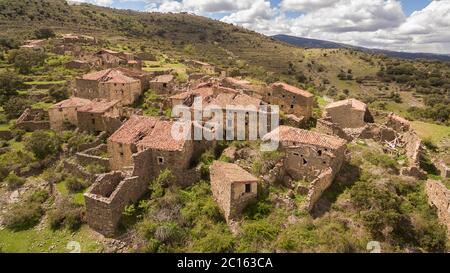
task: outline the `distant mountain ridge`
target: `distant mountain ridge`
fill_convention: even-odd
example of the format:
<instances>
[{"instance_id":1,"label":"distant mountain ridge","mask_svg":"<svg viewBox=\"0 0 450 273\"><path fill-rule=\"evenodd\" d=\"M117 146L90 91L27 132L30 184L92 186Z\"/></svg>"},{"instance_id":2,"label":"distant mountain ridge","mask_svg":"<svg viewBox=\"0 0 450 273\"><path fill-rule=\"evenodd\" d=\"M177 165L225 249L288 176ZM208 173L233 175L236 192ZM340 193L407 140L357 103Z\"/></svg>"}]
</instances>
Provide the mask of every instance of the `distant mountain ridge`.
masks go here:
<instances>
[{"instance_id":1,"label":"distant mountain ridge","mask_svg":"<svg viewBox=\"0 0 450 273\"><path fill-rule=\"evenodd\" d=\"M417 59L439 60L442 61L450 61L450 55L439 54L425 53L415 53L394 51L378 49L374 49L356 46L340 43L323 40L313 39L293 36L287 35L273 35L272 38L295 46L309 48L325 48L329 49L336 48L346 48L355 49L370 53L374 53L383 54L387 56L391 57L414 60Z\"/></svg>"}]
</instances>

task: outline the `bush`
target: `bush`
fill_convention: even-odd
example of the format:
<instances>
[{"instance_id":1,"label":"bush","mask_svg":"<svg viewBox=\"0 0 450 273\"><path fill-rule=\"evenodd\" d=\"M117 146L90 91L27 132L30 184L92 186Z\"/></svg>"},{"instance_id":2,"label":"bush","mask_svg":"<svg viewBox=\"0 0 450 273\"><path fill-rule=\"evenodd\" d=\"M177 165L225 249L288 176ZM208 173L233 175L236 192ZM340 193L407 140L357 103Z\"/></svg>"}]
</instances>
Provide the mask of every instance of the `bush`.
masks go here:
<instances>
[{"instance_id":1,"label":"bush","mask_svg":"<svg viewBox=\"0 0 450 273\"><path fill-rule=\"evenodd\" d=\"M16 96L18 94L17 91L24 88L25 87L24 83L23 78L16 74L16 73L8 71L5 71L0 73L0 97L2 102L5 101L12 96Z\"/></svg>"},{"instance_id":2,"label":"bush","mask_svg":"<svg viewBox=\"0 0 450 273\"><path fill-rule=\"evenodd\" d=\"M26 230L38 224L43 214L43 211L39 203L26 203L24 204L18 204L14 206L5 214L4 221L5 226L10 229L15 231Z\"/></svg>"},{"instance_id":3,"label":"bush","mask_svg":"<svg viewBox=\"0 0 450 273\"><path fill-rule=\"evenodd\" d=\"M86 186L84 182L79 179L75 177L72 176L65 179L66 187L69 192L74 193L80 192L86 188Z\"/></svg>"},{"instance_id":4,"label":"bush","mask_svg":"<svg viewBox=\"0 0 450 273\"><path fill-rule=\"evenodd\" d=\"M6 113L7 113L7 117L10 119L18 118L25 110L31 106L31 105L30 101L21 97L17 96L18 97L12 97L10 98L4 103L3 108Z\"/></svg>"},{"instance_id":5,"label":"bush","mask_svg":"<svg viewBox=\"0 0 450 273\"><path fill-rule=\"evenodd\" d=\"M42 66L45 62L47 55L41 51L37 51L29 49L20 49L16 50L10 50L8 61L12 64L18 69L20 74L29 74L32 70L33 67L38 66Z\"/></svg>"},{"instance_id":6,"label":"bush","mask_svg":"<svg viewBox=\"0 0 450 273\"><path fill-rule=\"evenodd\" d=\"M83 208L79 205L75 204L67 199L63 199L56 209L49 212L48 217L48 221L49 225L52 230L56 230L64 227L69 230L76 231L82 225L83 221Z\"/></svg>"},{"instance_id":7,"label":"bush","mask_svg":"<svg viewBox=\"0 0 450 273\"><path fill-rule=\"evenodd\" d=\"M5 179L5 181L7 185L9 190L14 190L21 187L26 181L27 180L23 178L16 175L14 172L10 172L8 176Z\"/></svg>"},{"instance_id":8,"label":"bush","mask_svg":"<svg viewBox=\"0 0 450 273\"><path fill-rule=\"evenodd\" d=\"M54 100L58 102L69 98L70 94L69 95L69 90L67 86L62 86L64 87L51 87L49 90L49 96Z\"/></svg>"},{"instance_id":9,"label":"bush","mask_svg":"<svg viewBox=\"0 0 450 273\"><path fill-rule=\"evenodd\" d=\"M47 39L52 38L56 36L53 30L49 28L42 28L35 31L35 35L37 39Z\"/></svg>"},{"instance_id":10,"label":"bush","mask_svg":"<svg viewBox=\"0 0 450 273\"><path fill-rule=\"evenodd\" d=\"M54 155L60 150L60 141L58 137L53 133L48 132L39 130L32 133L29 139L27 139L25 144L26 148L34 154L37 158L41 160L46 158L47 156Z\"/></svg>"}]
</instances>

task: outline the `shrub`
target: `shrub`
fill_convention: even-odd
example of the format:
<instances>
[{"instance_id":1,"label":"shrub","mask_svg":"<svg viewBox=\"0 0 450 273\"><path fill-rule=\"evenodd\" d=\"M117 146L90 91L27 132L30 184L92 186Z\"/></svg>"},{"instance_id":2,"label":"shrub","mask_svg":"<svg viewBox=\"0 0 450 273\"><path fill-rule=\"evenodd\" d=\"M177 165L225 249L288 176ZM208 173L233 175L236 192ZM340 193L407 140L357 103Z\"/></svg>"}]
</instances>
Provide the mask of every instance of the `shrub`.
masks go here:
<instances>
[{"instance_id":1,"label":"shrub","mask_svg":"<svg viewBox=\"0 0 450 273\"><path fill-rule=\"evenodd\" d=\"M26 148L30 151L39 159L44 159L50 155L55 155L60 149L60 141L58 137L53 133L48 132L39 130L32 133L29 139L27 139L25 144Z\"/></svg>"},{"instance_id":2,"label":"shrub","mask_svg":"<svg viewBox=\"0 0 450 273\"><path fill-rule=\"evenodd\" d=\"M7 185L9 190L14 190L21 187L26 181L27 180L23 178L16 175L14 172L10 172L8 176L5 179L5 181Z\"/></svg>"},{"instance_id":3,"label":"shrub","mask_svg":"<svg viewBox=\"0 0 450 273\"><path fill-rule=\"evenodd\" d=\"M43 211L41 207L38 203L26 203L24 204L18 204L14 206L5 214L4 221L5 226L10 229L16 231L25 230L30 228L38 224L43 214Z\"/></svg>"},{"instance_id":4,"label":"shrub","mask_svg":"<svg viewBox=\"0 0 450 273\"><path fill-rule=\"evenodd\" d=\"M31 105L30 101L21 97L17 96L18 97L12 97L10 98L4 103L3 108L6 113L8 118L11 119L18 118L25 110L31 106Z\"/></svg>"},{"instance_id":5,"label":"shrub","mask_svg":"<svg viewBox=\"0 0 450 273\"><path fill-rule=\"evenodd\" d=\"M79 205L75 204L68 199L63 199L56 209L49 212L48 217L48 221L49 225L52 230L56 230L64 227L72 231L79 229L83 222L83 208Z\"/></svg>"},{"instance_id":6,"label":"shrub","mask_svg":"<svg viewBox=\"0 0 450 273\"><path fill-rule=\"evenodd\" d=\"M67 86L62 86L64 87L51 87L49 90L49 95L53 100L57 101L61 101L69 98L70 94L69 95L69 90Z\"/></svg>"},{"instance_id":7,"label":"shrub","mask_svg":"<svg viewBox=\"0 0 450 273\"><path fill-rule=\"evenodd\" d=\"M66 187L69 192L74 193L80 192L86 188L86 186L84 182L77 178L72 176L69 177L65 179Z\"/></svg>"},{"instance_id":8,"label":"shrub","mask_svg":"<svg viewBox=\"0 0 450 273\"><path fill-rule=\"evenodd\" d=\"M37 39L45 39L52 38L56 36L53 30L54 29L46 28L42 28L35 31L35 35Z\"/></svg>"}]
</instances>

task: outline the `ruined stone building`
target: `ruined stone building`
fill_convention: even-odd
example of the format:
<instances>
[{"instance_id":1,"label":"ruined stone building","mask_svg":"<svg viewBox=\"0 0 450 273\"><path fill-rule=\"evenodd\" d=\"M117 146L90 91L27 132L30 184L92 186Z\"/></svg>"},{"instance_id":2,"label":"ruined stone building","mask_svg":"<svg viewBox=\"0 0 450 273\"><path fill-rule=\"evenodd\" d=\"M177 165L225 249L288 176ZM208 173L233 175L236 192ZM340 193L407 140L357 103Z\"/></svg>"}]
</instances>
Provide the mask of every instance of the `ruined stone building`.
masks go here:
<instances>
[{"instance_id":1,"label":"ruined stone building","mask_svg":"<svg viewBox=\"0 0 450 273\"><path fill-rule=\"evenodd\" d=\"M366 104L362 102L355 99L348 99L331 103L326 106L324 111L323 118L330 121L335 124L339 127L343 129L352 128L361 128L365 126L369 122L373 123L373 118L370 113Z\"/></svg>"},{"instance_id":2,"label":"ruined stone building","mask_svg":"<svg viewBox=\"0 0 450 273\"><path fill-rule=\"evenodd\" d=\"M78 119L77 110L81 107L87 105L91 103L91 101L87 99L75 97L73 97L66 100L60 102L54 105L48 109L48 113L50 122L50 128L56 132L63 131L66 127L66 125L70 124L74 126L78 126Z\"/></svg>"},{"instance_id":3,"label":"ruined stone building","mask_svg":"<svg viewBox=\"0 0 450 273\"><path fill-rule=\"evenodd\" d=\"M206 148L207 144L194 142L180 137L178 133L172 136L173 121L163 120L158 118L139 116L133 116L108 139L108 152L110 156L110 166L113 172L100 176L85 194L87 221L90 227L107 236L114 235L125 207L130 204L135 202L147 191L149 183L164 170L169 169L175 178L175 183L181 186L188 186L199 180L200 176L199 171L191 168L193 156L202 153L201 149Z\"/></svg>"},{"instance_id":4,"label":"ruined stone building","mask_svg":"<svg viewBox=\"0 0 450 273\"><path fill-rule=\"evenodd\" d=\"M429 204L437 210L438 215L439 219L447 228L447 233L450 238L450 191L441 181L429 180L425 184L425 189L428 199Z\"/></svg>"},{"instance_id":5,"label":"ruined stone building","mask_svg":"<svg viewBox=\"0 0 450 273\"><path fill-rule=\"evenodd\" d=\"M142 87L141 80L139 79L128 76L125 70L119 69L107 69L101 71L90 73L77 78L76 79L76 87L74 91L74 95L81 98L90 99L95 99L120 100L123 105L129 105L134 103L142 93Z\"/></svg>"},{"instance_id":6,"label":"ruined stone building","mask_svg":"<svg viewBox=\"0 0 450 273\"><path fill-rule=\"evenodd\" d=\"M200 70L205 73L209 74L213 74L217 71L216 70L215 66L212 65L207 63L195 60L189 60L191 61L187 61L187 64L196 68Z\"/></svg>"},{"instance_id":7,"label":"ruined stone building","mask_svg":"<svg viewBox=\"0 0 450 273\"><path fill-rule=\"evenodd\" d=\"M168 75L162 75L158 76L151 80L150 81L149 85L151 90L156 91L157 94L165 95L169 95L173 93L174 91L174 84L175 86L174 76L170 74L166 74Z\"/></svg>"},{"instance_id":8,"label":"ruined stone building","mask_svg":"<svg viewBox=\"0 0 450 273\"><path fill-rule=\"evenodd\" d=\"M264 84L257 84L243 79L230 77L226 77L221 81L221 85L225 87L231 88L242 92L247 95L260 99L263 99L263 97L267 92L268 87Z\"/></svg>"},{"instance_id":9,"label":"ruined stone building","mask_svg":"<svg viewBox=\"0 0 450 273\"><path fill-rule=\"evenodd\" d=\"M388 115L388 119L385 125L393 129L398 132L406 132L410 130L411 129L411 125L409 121L405 119L404 118L394 114L395 113L391 113Z\"/></svg>"},{"instance_id":10,"label":"ruined stone building","mask_svg":"<svg viewBox=\"0 0 450 273\"><path fill-rule=\"evenodd\" d=\"M20 46L20 48L31 49L35 50L39 50L43 49L44 45L46 44L47 40L43 39L38 39L40 40L29 40L25 41L24 45Z\"/></svg>"},{"instance_id":11,"label":"ruined stone building","mask_svg":"<svg viewBox=\"0 0 450 273\"><path fill-rule=\"evenodd\" d=\"M98 40L94 37L86 35L80 35L68 34L64 34L63 33L62 38L63 43L68 44L80 44L93 45L98 44Z\"/></svg>"},{"instance_id":12,"label":"ruined stone building","mask_svg":"<svg viewBox=\"0 0 450 273\"><path fill-rule=\"evenodd\" d=\"M69 69L89 69L91 67L90 63L85 61L79 60L72 60L65 64L65 67Z\"/></svg>"},{"instance_id":13,"label":"ruined stone building","mask_svg":"<svg viewBox=\"0 0 450 273\"><path fill-rule=\"evenodd\" d=\"M210 166L211 190L214 198L224 213L225 218L228 222L231 220L237 219L240 215L243 209L252 201L256 200L258 191L258 179L237 165L235 164L218 161L216 161Z\"/></svg>"},{"instance_id":14,"label":"ruined stone building","mask_svg":"<svg viewBox=\"0 0 450 273\"><path fill-rule=\"evenodd\" d=\"M49 119L48 112L41 109L33 109L27 108L17 120L15 126L15 128L26 131L30 132L38 130L41 130L50 129L50 124Z\"/></svg>"},{"instance_id":15,"label":"ruined stone building","mask_svg":"<svg viewBox=\"0 0 450 273\"><path fill-rule=\"evenodd\" d=\"M311 210L324 191L330 186L341 167L345 159L346 147L347 142L343 139L337 137L286 126L281 126L263 137L263 141L275 141L279 143L279 149L284 155L284 167L285 173L295 181L305 180L310 182L309 191L307 199L307 209Z\"/></svg>"},{"instance_id":16,"label":"ruined stone building","mask_svg":"<svg viewBox=\"0 0 450 273\"><path fill-rule=\"evenodd\" d=\"M304 117L305 121L311 118L314 104L314 98L313 94L299 88L289 85L285 83L278 82L271 85L269 89L265 93L263 100L272 105L278 105L283 113L288 114L292 114L300 117Z\"/></svg>"},{"instance_id":17,"label":"ruined stone building","mask_svg":"<svg viewBox=\"0 0 450 273\"><path fill-rule=\"evenodd\" d=\"M70 54L74 56L78 57L82 55L82 50L81 46L74 44L63 44L61 45L56 46L50 51L53 53L59 55L68 55Z\"/></svg>"},{"instance_id":18,"label":"ruined stone building","mask_svg":"<svg viewBox=\"0 0 450 273\"><path fill-rule=\"evenodd\" d=\"M127 66L130 68L140 70L142 69L142 61L130 53L120 52L115 51L106 49L102 49L93 55L97 58L96 66L104 68L114 68L122 66Z\"/></svg>"},{"instance_id":19,"label":"ruined stone building","mask_svg":"<svg viewBox=\"0 0 450 273\"><path fill-rule=\"evenodd\" d=\"M107 101L108 100L95 99L90 103L86 105L82 106L77 109L78 128L83 131L91 132L96 133L105 131L111 133L118 129L121 125L122 108L119 100Z\"/></svg>"}]
</instances>

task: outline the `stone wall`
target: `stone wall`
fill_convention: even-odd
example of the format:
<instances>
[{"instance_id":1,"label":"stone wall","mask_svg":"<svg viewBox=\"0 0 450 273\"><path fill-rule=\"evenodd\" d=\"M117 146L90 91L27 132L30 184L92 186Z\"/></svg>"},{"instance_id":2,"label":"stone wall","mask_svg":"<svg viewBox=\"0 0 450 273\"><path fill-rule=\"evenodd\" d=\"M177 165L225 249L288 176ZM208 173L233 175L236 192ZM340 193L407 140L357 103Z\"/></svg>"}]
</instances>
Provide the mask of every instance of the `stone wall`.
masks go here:
<instances>
[{"instance_id":1,"label":"stone wall","mask_svg":"<svg viewBox=\"0 0 450 273\"><path fill-rule=\"evenodd\" d=\"M81 165L73 161L69 160L64 160L63 162L64 170L74 176L87 181L91 183L95 181L96 176L95 174L91 174L84 169Z\"/></svg>"},{"instance_id":2,"label":"stone wall","mask_svg":"<svg viewBox=\"0 0 450 273\"><path fill-rule=\"evenodd\" d=\"M27 108L24 112L18 119L15 126L16 128L30 132L32 132L38 130L43 130L50 129L50 124L47 112L41 109L33 109Z\"/></svg>"},{"instance_id":3,"label":"stone wall","mask_svg":"<svg viewBox=\"0 0 450 273\"><path fill-rule=\"evenodd\" d=\"M109 158L105 158L100 156L102 154L107 152L107 147L106 143L101 145L84 151L76 153L77 162L84 166L92 165L93 164L101 166L106 170L110 170L110 167Z\"/></svg>"},{"instance_id":4,"label":"stone wall","mask_svg":"<svg viewBox=\"0 0 450 273\"><path fill-rule=\"evenodd\" d=\"M440 220L443 224L447 226L448 237L450 234L450 191L441 181L428 180L425 187L426 193L428 198L429 204L437 209L438 216Z\"/></svg>"},{"instance_id":5,"label":"stone wall","mask_svg":"<svg viewBox=\"0 0 450 273\"><path fill-rule=\"evenodd\" d=\"M336 124L332 122L325 119L318 119L317 122L316 128L318 132L329 135L337 136L348 141L352 141L352 137L347 134L343 129Z\"/></svg>"},{"instance_id":6,"label":"stone wall","mask_svg":"<svg viewBox=\"0 0 450 273\"><path fill-rule=\"evenodd\" d=\"M272 88L268 88L266 92L263 97L263 100L273 105L280 105L280 111L282 111L286 114L293 114L299 116L303 116L307 120L312 116L312 112L314 101L314 97L306 97L299 95L294 94L285 90L282 87L274 86Z\"/></svg>"},{"instance_id":7,"label":"stone wall","mask_svg":"<svg viewBox=\"0 0 450 273\"><path fill-rule=\"evenodd\" d=\"M48 111L51 129L55 131L56 132L61 132L65 129L64 127L64 123L67 122L75 126L78 126L77 112L76 107L66 107L64 108L50 108Z\"/></svg>"},{"instance_id":8,"label":"stone wall","mask_svg":"<svg viewBox=\"0 0 450 273\"><path fill-rule=\"evenodd\" d=\"M82 144L79 146L77 152L79 152L87 150L98 146L104 143L105 140L108 134L106 133L108 132L101 132L96 138L93 142Z\"/></svg>"},{"instance_id":9,"label":"stone wall","mask_svg":"<svg viewBox=\"0 0 450 273\"><path fill-rule=\"evenodd\" d=\"M137 80L129 83L118 84L114 83L100 83L99 92L98 98L102 98L110 100L121 100L123 105L130 105L134 103L140 96L142 92L141 81Z\"/></svg>"},{"instance_id":10,"label":"stone wall","mask_svg":"<svg viewBox=\"0 0 450 273\"><path fill-rule=\"evenodd\" d=\"M329 188L331 185L335 177L333 170L329 168L323 172L313 181L311 183L308 190L308 193L306 201L306 209L309 213L313 209L316 203L320 198L325 190Z\"/></svg>"},{"instance_id":11,"label":"stone wall","mask_svg":"<svg viewBox=\"0 0 450 273\"><path fill-rule=\"evenodd\" d=\"M94 184L90 187L85 195L86 209L86 216L88 224L91 228L101 233L106 236L114 236L115 234L123 212L126 206L135 202L141 197L142 193L138 177L125 177L123 173L119 172L111 172L113 173L104 174L98 177Z\"/></svg>"},{"instance_id":12,"label":"stone wall","mask_svg":"<svg viewBox=\"0 0 450 273\"><path fill-rule=\"evenodd\" d=\"M0 131L0 139L5 140L11 140L13 137L12 132L9 130L4 130Z\"/></svg>"}]
</instances>

